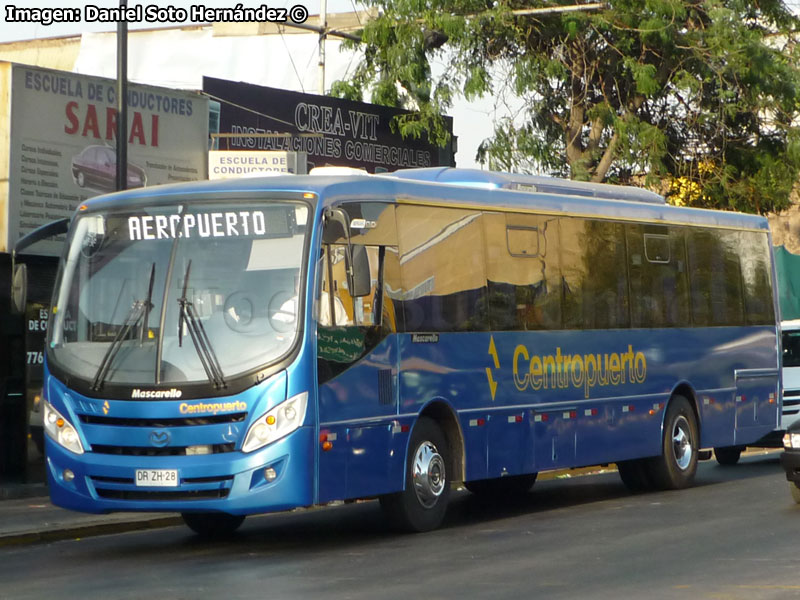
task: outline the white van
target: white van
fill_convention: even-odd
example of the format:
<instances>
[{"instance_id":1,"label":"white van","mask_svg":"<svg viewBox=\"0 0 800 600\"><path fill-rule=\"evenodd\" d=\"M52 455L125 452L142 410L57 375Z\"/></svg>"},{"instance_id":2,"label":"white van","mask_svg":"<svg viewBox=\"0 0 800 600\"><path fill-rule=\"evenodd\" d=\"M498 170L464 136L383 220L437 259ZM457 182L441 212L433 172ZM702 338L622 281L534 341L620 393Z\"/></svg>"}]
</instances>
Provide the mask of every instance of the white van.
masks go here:
<instances>
[{"instance_id":1,"label":"white van","mask_svg":"<svg viewBox=\"0 0 800 600\"><path fill-rule=\"evenodd\" d=\"M800 319L782 322L782 350L783 408L780 429L785 431L792 423L800 419Z\"/></svg>"}]
</instances>

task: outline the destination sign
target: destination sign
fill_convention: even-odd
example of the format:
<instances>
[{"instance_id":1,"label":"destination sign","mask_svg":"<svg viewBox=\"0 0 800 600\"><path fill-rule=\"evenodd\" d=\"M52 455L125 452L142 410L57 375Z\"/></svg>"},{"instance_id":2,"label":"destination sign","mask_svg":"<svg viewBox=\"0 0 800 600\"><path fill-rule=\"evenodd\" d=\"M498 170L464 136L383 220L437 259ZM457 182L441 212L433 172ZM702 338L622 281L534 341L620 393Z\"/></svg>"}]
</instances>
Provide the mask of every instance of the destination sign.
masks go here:
<instances>
[{"instance_id":1,"label":"destination sign","mask_svg":"<svg viewBox=\"0 0 800 600\"><path fill-rule=\"evenodd\" d=\"M231 210L224 211L178 214L134 215L127 218L128 239L132 241L204 238L256 237L271 237L292 235L287 210Z\"/></svg>"}]
</instances>

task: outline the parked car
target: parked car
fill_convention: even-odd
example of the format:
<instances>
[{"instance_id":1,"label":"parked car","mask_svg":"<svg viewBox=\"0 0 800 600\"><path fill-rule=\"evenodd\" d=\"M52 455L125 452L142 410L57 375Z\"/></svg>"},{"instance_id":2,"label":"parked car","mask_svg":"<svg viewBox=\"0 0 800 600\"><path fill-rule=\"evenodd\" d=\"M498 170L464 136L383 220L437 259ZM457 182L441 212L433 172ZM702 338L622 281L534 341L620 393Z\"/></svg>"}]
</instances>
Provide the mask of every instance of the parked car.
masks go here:
<instances>
[{"instance_id":1,"label":"parked car","mask_svg":"<svg viewBox=\"0 0 800 600\"><path fill-rule=\"evenodd\" d=\"M782 321L782 378L783 382L782 393L782 413L780 429L786 430L794 423L800 420L800 320Z\"/></svg>"},{"instance_id":2,"label":"parked car","mask_svg":"<svg viewBox=\"0 0 800 600\"><path fill-rule=\"evenodd\" d=\"M781 455L780 460L786 474L786 477L789 482L789 487L792 497L796 503L800 504L800 421L795 421L788 429L783 438L784 451Z\"/></svg>"},{"instance_id":3,"label":"parked car","mask_svg":"<svg viewBox=\"0 0 800 600\"><path fill-rule=\"evenodd\" d=\"M99 145L92 145L85 148L72 158L71 170L74 181L80 187L88 187L103 192L116 191L116 155L115 150L107 146ZM127 189L146 186L147 178L144 169L132 163L128 163L127 176Z\"/></svg>"}]
</instances>

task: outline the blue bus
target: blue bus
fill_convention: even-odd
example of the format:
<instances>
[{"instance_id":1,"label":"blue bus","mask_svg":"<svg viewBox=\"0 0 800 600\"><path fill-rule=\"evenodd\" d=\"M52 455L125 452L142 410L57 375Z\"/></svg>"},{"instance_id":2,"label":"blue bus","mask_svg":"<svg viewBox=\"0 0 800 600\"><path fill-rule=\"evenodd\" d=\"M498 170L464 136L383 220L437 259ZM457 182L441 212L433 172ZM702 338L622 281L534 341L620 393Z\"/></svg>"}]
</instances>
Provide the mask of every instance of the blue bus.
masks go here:
<instances>
[{"instance_id":1,"label":"blue bus","mask_svg":"<svg viewBox=\"0 0 800 600\"><path fill-rule=\"evenodd\" d=\"M486 496L527 492L541 471L616 462L623 482L632 490L684 488L693 482L701 449L733 449L755 442L776 428L780 412L779 331L770 236L766 220L757 216L674 207L657 194L635 188L472 170L431 168L381 175L332 174L198 182L133 190L91 199L73 217L55 285L47 341L43 400L48 479L54 504L81 512L177 511L199 535L228 534L249 515L358 498L377 498L393 524L406 530L425 531L441 525L454 483Z\"/></svg>"}]
</instances>

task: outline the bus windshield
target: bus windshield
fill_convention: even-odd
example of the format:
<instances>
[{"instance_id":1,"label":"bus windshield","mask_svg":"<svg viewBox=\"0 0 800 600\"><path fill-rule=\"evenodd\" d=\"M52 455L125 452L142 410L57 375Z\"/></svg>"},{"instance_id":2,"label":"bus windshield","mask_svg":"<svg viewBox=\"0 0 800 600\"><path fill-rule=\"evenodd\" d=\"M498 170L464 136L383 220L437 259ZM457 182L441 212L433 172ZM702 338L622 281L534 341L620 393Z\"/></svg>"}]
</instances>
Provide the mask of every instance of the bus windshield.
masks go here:
<instances>
[{"instance_id":1,"label":"bus windshield","mask_svg":"<svg viewBox=\"0 0 800 600\"><path fill-rule=\"evenodd\" d=\"M290 351L298 334L307 206L289 201L261 202L249 202L161 206L120 212L92 212L79 216L73 225L56 292L48 344L50 363L66 372L91 383L96 390L105 383L142 385L210 382L219 388L232 378L276 362Z\"/></svg>"},{"instance_id":2,"label":"bus windshield","mask_svg":"<svg viewBox=\"0 0 800 600\"><path fill-rule=\"evenodd\" d=\"M783 354L782 367L800 367L800 330L784 330L782 333L782 342Z\"/></svg>"}]
</instances>

